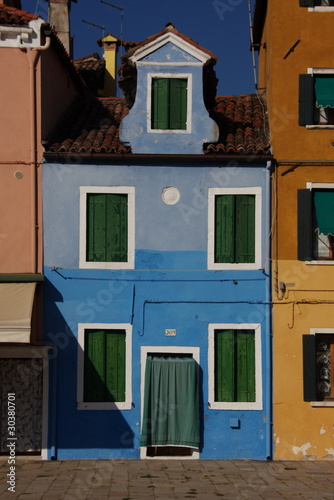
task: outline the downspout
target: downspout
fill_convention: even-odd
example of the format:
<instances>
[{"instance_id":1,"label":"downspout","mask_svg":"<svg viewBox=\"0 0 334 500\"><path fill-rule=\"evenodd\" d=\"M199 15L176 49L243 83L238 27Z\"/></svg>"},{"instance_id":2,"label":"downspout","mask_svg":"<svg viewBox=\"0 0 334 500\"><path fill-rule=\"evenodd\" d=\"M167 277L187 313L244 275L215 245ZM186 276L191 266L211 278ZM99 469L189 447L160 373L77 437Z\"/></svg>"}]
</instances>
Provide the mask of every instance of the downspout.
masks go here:
<instances>
[{"instance_id":1,"label":"downspout","mask_svg":"<svg viewBox=\"0 0 334 500\"><path fill-rule=\"evenodd\" d=\"M37 131L37 100L36 77L37 64L41 51L46 50L50 47L50 37L46 37L46 42L44 46L34 47L28 50L29 71L30 91L30 106L31 110L30 129L30 159L32 171L31 174L31 218L32 236L31 245L32 273L38 273L38 252L37 248L38 230L37 195L37 176L38 154Z\"/></svg>"},{"instance_id":2,"label":"downspout","mask_svg":"<svg viewBox=\"0 0 334 500\"><path fill-rule=\"evenodd\" d=\"M268 309L266 313L266 334L267 336L265 344L266 355L265 357L266 361L265 390L267 410L266 429L266 454L267 460L271 460L273 457L273 412L272 389L272 365L273 361L272 356L272 316L271 293L272 280L271 279L271 224L271 182L272 162L268 160L266 168L266 207L269 208L267 217L268 237L266 248L266 253L265 258L268 263L268 276L269 276L266 287L266 302L268 305Z\"/></svg>"}]
</instances>

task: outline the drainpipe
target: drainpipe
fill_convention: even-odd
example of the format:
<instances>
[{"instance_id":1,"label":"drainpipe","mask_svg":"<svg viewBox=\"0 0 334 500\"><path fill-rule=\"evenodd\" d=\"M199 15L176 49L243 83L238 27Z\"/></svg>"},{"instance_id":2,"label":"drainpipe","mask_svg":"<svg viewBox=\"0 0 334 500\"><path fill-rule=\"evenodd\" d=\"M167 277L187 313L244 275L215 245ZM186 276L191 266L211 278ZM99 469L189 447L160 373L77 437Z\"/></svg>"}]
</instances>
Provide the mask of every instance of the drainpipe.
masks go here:
<instances>
[{"instance_id":1,"label":"drainpipe","mask_svg":"<svg viewBox=\"0 0 334 500\"><path fill-rule=\"evenodd\" d=\"M267 336L265 344L266 348L266 358L265 390L267 410L266 418L266 455L268 460L273 459L273 432L272 385L272 316L271 293L271 288L272 284L271 279L271 256L270 239L268 233L268 238L265 258L268 263L268 271L269 277L266 288L266 302L269 308L266 315L266 334ZM270 231L271 227L271 178L272 162L268 160L266 168L266 207L269 207L269 212L266 223Z\"/></svg>"},{"instance_id":2,"label":"drainpipe","mask_svg":"<svg viewBox=\"0 0 334 500\"><path fill-rule=\"evenodd\" d=\"M38 225L37 202L37 176L38 154L37 131L37 106L36 77L37 63L39 59L41 51L46 50L50 47L50 37L46 37L46 42L44 46L40 46L29 49L27 54L29 63L30 100L30 106L31 110L30 117L30 159L32 171L31 176L31 215L32 237L31 248L32 270L33 274L38 272L38 254L37 245Z\"/></svg>"}]
</instances>

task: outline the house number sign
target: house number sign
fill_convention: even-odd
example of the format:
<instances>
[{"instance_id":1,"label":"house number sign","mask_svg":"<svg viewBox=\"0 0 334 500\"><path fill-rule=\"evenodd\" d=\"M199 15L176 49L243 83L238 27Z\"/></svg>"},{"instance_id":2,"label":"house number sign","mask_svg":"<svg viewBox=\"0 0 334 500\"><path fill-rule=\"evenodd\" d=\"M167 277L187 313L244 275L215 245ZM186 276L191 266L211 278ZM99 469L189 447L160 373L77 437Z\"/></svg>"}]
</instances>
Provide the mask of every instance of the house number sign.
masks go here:
<instances>
[{"instance_id":1,"label":"house number sign","mask_svg":"<svg viewBox=\"0 0 334 500\"><path fill-rule=\"evenodd\" d=\"M165 331L165 335L168 336L176 336L176 329L166 329Z\"/></svg>"}]
</instances>

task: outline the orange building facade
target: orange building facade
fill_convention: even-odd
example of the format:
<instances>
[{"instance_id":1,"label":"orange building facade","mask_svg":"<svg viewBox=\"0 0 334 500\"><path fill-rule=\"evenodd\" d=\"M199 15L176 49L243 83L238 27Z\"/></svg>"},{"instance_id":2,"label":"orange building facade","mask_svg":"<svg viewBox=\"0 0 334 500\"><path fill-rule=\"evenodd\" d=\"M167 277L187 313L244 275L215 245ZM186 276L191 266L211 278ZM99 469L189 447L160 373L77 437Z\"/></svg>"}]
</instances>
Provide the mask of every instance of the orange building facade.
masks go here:
<instances>
[{"instance_id":1,"label":"orange building facade","mask_svg":"<svg viewBox=\"0 0 334 500\"><path fill-rule=\"evenodd\" d=\"M334 7L326 0L257 0L254 15L253 41L259 57L259 74L258 91L267 97L272 150L276 163L272 178L272 276L273 388L274 459L334 459L334 259L333 254L334 208L334 61L331 49L334 44Z\"/></svg>"}]
</instances>

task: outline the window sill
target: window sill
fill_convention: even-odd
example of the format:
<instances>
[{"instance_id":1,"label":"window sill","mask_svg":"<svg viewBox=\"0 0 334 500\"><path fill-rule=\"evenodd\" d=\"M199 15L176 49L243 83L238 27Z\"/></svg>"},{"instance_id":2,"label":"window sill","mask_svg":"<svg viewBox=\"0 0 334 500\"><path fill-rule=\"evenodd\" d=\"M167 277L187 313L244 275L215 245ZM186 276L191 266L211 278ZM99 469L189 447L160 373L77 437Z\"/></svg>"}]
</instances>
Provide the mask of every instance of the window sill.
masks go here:
<instances>
[{"instance_id":1,"label":"window sill","mask_svg":"<svg viewBox=\"0 0 334 500\"><path fill-rule=\"evenodd\" d=\"M306 125L306 128L311 130L314 129L334 129L334 125L330 124L326 124L320 125L322 124L312 124L314 125L309 124L311 125Z\"/></svg>"},{"instance_id":2,"label":"window sill","mask_svg":"<svg viewBox=\"0 0 334 500\"><path fill-rule=\"evenodd\" d=\"M128 410L132 409L132 403L130 402L118 402L113 403L109 402L101 403L103 402L78 402L77 405L77 410Z\"/></svg>"},{"instance_id":3,"label":"window sill","mask_svg":"<svg viewBox=\"0 0 334 500\"><path fill-rule=\"evenodd\" d=\"M319 260L305 261L305 264L310 265L334 265L334 259L330 260Z\"/></svg>"},{"instance_id":4,"label":"window sill","mask_svg":"<svg viewBox=\"0 0 334 500\"><path fill-rule=\"evenodd\" d=\"M249 411L256 410L262 410L263 408L262 403L260 402L252 402L246 403L248 402L241 403L243 402L209 402L208 404L209 408L207 409L212 410L251 410Z\"/></svg>"},{"instance_id":5,"label":"window sill","mask_svg":"<svg viewBox=\"0 0 334 500\"><path fill-rule=\"evenodd\" d=\"M318 6L316 7L309 7L308 10L310 12L334 12L334 7L332 6Z\"/></svg>"},{"instance_id":6,"label":"window sill","mask_svg":"<svg viewBox=\"0 0 334 500\"><path fill-rule=\"evenodd\" d=\"M310 403L312 407L334 407L334 400L330 401L313 401Z\"/></svg>"}]
</instances>

